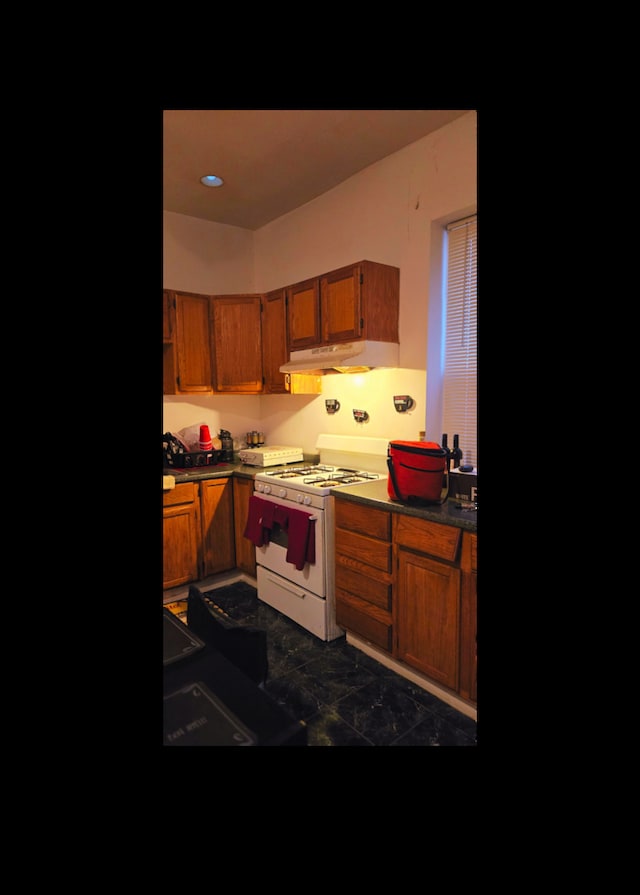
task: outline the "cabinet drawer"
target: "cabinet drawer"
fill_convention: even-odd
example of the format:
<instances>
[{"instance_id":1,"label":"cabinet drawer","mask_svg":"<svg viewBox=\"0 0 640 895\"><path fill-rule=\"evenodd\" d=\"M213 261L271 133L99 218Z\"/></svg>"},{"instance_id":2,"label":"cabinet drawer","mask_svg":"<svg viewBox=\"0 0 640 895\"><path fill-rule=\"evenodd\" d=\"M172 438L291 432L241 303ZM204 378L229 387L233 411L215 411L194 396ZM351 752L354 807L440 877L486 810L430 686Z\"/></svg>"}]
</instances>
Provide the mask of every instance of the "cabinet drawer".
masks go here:
<instances>
[{"instance_id":1,"label":"cabinet drawer","mask_svg":"<svg viewBox=\"0 0 640 895\"><path fill-rule=\"evenodd\" d=\"M394 541L398 544L420 552L455 563L458 559L462 530L457 528L409 516L396 514L393 521L394 529Z\"/></svg>"},{"instance_id":2,"label":"cabinet drawer","mask_svg":"<svg viewBox=\"0 0 640 895\"><path fill-rule=\"evenodd\" d=\"M391 652L392 646L392 627L390 614L368 604L354 596L336 593L336 620L338 625L371 642L387 652Z\"/></svg>"},{"instance_id":3,"label":"cabinet drawer","mask_svg":"<svg viewBox=\"0 0 640 895\"><path fill-rule=\"evenodd\" d=\"M353 503L337 498L335 502L335 526L351 532L357 532L371 537L389 541L391 536L391 514L386 511L373 510L369 507Z\"/></svg>"},{"instance_id":4,"label":"cabinet drawer","mask_svg":"<svg viewBox=\"0 0 640 895\"><path fill-rule=\"evenodd\" d=\"M340 529L336 531L336 552L352 558L366 565L385 572L391 572L391 547L390 543L379 541L369 537Z\"/></svg>"},{"instance_id":5,"label":"cabinet drawer","mask_svg":"<svg viewBox=\"0 0 640 895\"><path fill-rule=\"evenodd\" d=\"M170 506L194 502L197 497L198 483L180 483L176 485L174 489L163 493L163 506Z\"/></svg>"},{"instance_id":6,"label":"cabinet drawer","mask_svg":"<svg viewBox=\"0 0 640 895\"><path fill-rule=\"evenodd\" d=\"M359 597L386 610L391 611L391 576L380 577L373 579L353 568L349 568L342 564L346 560L350 559L339 554L336 557L335 579L336 591L346 592Z\"/></svg>"}]
</instances>

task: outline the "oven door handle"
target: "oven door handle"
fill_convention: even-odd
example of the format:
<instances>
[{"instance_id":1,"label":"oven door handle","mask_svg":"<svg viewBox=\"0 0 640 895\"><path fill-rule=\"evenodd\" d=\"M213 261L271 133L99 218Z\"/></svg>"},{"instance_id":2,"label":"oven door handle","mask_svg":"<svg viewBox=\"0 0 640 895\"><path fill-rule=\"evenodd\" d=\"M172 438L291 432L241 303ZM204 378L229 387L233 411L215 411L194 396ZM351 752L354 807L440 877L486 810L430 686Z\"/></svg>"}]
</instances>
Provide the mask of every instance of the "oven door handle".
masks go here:
<instances>
[{"instance_id":1,"label":"oven door handle","mask_svg":"<svg viewBox=\"0 0 640 895\"><path fill-rule=\"evenodd\" d=\"M275 584L291 593L295 596L303 600L305 595L304 591L300 592L289 587L287 587L283 581L279 579L278 580L274 579L268 575L266 576L270 582Z\"/></svg>"}]
</instances>

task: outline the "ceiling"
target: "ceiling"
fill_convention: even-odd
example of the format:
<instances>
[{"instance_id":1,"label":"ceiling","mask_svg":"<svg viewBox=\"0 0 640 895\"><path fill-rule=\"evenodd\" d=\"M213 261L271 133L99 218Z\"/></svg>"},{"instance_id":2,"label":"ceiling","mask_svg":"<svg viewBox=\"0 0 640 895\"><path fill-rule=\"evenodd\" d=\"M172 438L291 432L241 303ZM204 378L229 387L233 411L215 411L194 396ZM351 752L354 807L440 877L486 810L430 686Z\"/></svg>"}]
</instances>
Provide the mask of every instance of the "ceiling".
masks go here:
<instances>
[{"instance_id":1,"label":"ceiling","mask_svg":"<svg viewBox=\"0 0 640 895\"><path fill-rule=\"evenodd\" d=\"M163 110L163 209L218 223L254 230L321 195L361 170L465 114L468 110ZM200 177L211 173L224 179L224 186L209 189L200 183Z\"/></svg>"}]
</instances>

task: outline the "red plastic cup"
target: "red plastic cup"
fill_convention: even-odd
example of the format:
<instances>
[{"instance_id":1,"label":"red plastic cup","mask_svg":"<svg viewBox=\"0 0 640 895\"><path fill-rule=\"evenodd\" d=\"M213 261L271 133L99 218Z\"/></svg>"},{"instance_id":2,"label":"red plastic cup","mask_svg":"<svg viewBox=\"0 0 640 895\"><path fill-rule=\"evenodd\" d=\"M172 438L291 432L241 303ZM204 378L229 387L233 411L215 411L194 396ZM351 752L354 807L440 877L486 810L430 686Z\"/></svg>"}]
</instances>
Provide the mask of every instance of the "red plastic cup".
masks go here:
<instances>
[{"instance_id":1,"label":"red plastic cup","mask_svg":"<svg viewBox=\"0 0 640 895\"><path fill-rule=\"evenodd\" d=\"M199 447L201 451L208 451L212 450L212 441L209 428L207 425L200 425Z\"/></svg>"}]
</instances>

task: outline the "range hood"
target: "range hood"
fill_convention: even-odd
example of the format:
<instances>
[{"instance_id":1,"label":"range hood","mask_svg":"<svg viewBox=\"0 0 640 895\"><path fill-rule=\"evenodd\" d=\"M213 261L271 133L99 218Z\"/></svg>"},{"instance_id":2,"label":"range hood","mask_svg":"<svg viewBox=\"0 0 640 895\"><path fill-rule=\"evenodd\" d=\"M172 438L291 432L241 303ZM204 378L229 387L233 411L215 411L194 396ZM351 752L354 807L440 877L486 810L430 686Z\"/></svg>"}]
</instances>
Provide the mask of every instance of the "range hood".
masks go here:
<instances>
[{"instance_id":1,"label":"range hood","mask_svg":"<svg viewBox=\"0 0 640 895\"><path fill-rule=\"evenodd\" d=\"M282 373L329 373L333 372L348 373L363 372L375 367L399 367L399 344L375 341L356 341L349 343L343 343L291 352L290 361L279 368Z\"/></svg>"}]
</instances>

